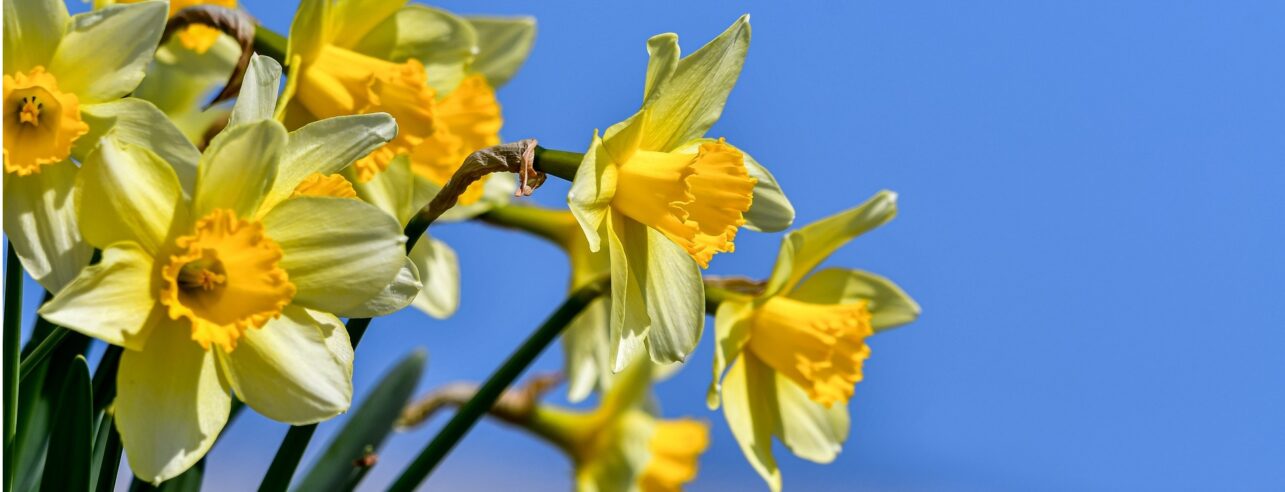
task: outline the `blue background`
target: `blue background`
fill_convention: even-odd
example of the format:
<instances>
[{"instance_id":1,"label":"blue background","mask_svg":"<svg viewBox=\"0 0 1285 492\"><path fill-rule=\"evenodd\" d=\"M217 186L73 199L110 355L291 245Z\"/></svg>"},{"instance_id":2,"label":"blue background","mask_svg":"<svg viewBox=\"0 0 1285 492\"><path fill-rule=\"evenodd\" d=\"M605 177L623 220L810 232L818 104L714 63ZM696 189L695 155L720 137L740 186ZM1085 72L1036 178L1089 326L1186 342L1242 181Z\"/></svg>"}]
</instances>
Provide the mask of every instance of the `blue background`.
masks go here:
<instances>
[{"instance_id":1,"label":"blue background","mask_svg":"<svg viewBox=\"0 0 1285 492\"><path fill-rule=\"evenodd\" d=\"M899 218L834 255L829 263L880 272L902 285L925 309L918 323L872 338L873 356L852 403L853 433L837 462L823 467L793 458L777 447L787 490L1002 490L1285 489L1285 358L1279 356L1285 337L1281 282L1284 278L1285 76L1281 2L830 2L807 5L670 2L451 2L443 6L460 13L534 14L541 29L530 62L501 94L507 139L534 137L552 149L583 150L592 133L632 114L641 99L648 36L674 30L690 53L746 11L752 13L753 41L744 72L713 134L746 149L772 170L797 207L799 226L856 204L883 187L901 193ZM464 275L462 309L444 323L409 310L375 322L357 353L355 392L362 399L385 370L417 345L431 353L421 390L459 379L482 380L561 299L569 271L559 250L530 237L467 223L433 229L458 250ZM568 490L569 460L527 435L489 422L477 427L425 485L434 490ZM762 490L719 414L704 409L712 347L708 335L684 372L657 388L667 416L692 415L712 422L712 445L690 490ZM253 489L268 466L286 427L246 411L210 455L206 483L210 490ZM737 237L737 253L717 256L708 273L768 275L780 235L746 232ZM382 490L446 420L441 415L425 428L391 437L362 488ZM280 33L287 29L294 5L242 0L244 8ZM537 192L536 203L562 207L567 186L558 181ZM345 420L322 424L305 465ZM538 360L538 370L557 370L562 356L555 347ZM480 300L496 291L515 294L500 306Z\"/></svg>"}]
</instances>

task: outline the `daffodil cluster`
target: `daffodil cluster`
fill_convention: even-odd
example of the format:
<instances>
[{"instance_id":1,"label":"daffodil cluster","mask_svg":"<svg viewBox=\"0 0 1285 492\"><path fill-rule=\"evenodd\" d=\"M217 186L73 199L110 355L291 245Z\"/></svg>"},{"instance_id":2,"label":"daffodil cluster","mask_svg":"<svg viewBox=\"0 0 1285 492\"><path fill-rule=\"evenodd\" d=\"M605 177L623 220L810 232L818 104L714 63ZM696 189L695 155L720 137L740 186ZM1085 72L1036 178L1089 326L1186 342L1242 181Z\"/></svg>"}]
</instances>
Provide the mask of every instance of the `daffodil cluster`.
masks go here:
<instances>
[{"instance_id":1,"label":"daffodil cluster","mask_svg":"<svg viewBox=\"0 0 1285 492\"><path fill-rule=\"evenodd\" d=\"M439 320L458 309L460 270L453 248L425 234L428 222L474 220L535 233L569 255L571 296L549 321L562 337L568 401L597 401L591 410L535 401L512 421L565 453L574 466L574 488L583 491L676 491L696 478L699 458L711 445L709 424L697 417L663 418L650 387L678 373L700 345L707 315L714 314L714 369L705 403L722 413L747 459L774 491L783 485L772 451L773 438L807 461L832 462L848 437L848 406L870 353L869 336L916 319L919 306L890 280L858 269L815 269L840 246L893 218L897 195L882 191L863 204L786 234L771 278L732 289L703 273L719 254L733 253L743 231L770 233L790 228L796 213L777 181L738 141L711 134L745 63L752 35L748 14L686 57L673 33L651 37L639 110L592 136L583 154L535 148L520 165L572 181L565 211L510 202L517 185L502 175L459 184L465 163L500 143L504 116L496 91L513 78L534 46L533 18L468 17L404 0L302 0L285 37L260 28L253 37L196 15L210 10L241 17L236 0L94 1L92 11L72 16L60 0L4 0L4 232L21 265L49 294L37 312L46 330L69 330L113 346L94 376L94 392L107 387L95 435L117 437L136 478L156 485L193 470L242 404L267 418L295 426L268 474L283 490L301 455L312 425L350 409L355 347L370 320L412 306ZM374 392L376 410L355 412L368 454L384 439L415 381L410 378ZM503 389L536 355L525 345L491 379ZM456 416L466 430L498 397L488 389ZM51 335L30 353L34 364L47 363L60 338ZM344 466L363 467L370 455L326 454ZM45 453L47 437L18 453ZM458 204L429 215L430 203ZM209 96L231 77L217 101ZM15 329L6 312L6 335Z\"/></svg>"}]
</instances>

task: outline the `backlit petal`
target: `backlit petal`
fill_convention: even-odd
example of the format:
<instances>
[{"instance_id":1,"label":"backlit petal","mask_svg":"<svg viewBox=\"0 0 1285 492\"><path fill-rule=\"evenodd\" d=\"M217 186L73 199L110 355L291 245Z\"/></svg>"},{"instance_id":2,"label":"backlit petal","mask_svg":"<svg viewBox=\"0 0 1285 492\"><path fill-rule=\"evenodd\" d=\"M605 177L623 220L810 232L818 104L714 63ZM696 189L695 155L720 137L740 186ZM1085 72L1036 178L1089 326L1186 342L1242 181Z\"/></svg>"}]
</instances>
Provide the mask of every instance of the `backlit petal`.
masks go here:
<instances>
[{"instance_id":1,"label":"backlit petal","mask_svg":"<svg viewBox=\"0 0 1285 492\"><path fill-rule=\"evenodd\" d=\"M168 7L164 2L143 2L129 5L115 5L73 16L65 34L49 67L50 72L57 76L64 90L76 93L85 105L119 98L133 91L143 78L145 69L151 61L166 23Z\"/></svg>"},{"instance_id":2,"label":"backlit petal","mask_svg":"<svg viewBox=\"0 0 1285 492\"><path fill-rule=\"evenodd\" d=\"M153 288L154 259L135 242L119 242L104 250L98 263L85 268L78 277L40 308L39 314L50 322L107 342L133 350L142 350L152 327L164 313L158 310Z\"/></svg>"},{"instance_id":3,"label":"backlit petal","mask_svg":"<svg viewBox=\"0 0 1285 492\"><path fill-rule=\"evenodd\" d=\"M248 330L232 353L218 352L230 375L230 382L238 397L257 412L276 421L297 425L313 423L331 418L347 410L352 400L352 375L353 351L345 326L333 315L290 305L280 316L260 328Z\"/></svg>"}]
</instances>

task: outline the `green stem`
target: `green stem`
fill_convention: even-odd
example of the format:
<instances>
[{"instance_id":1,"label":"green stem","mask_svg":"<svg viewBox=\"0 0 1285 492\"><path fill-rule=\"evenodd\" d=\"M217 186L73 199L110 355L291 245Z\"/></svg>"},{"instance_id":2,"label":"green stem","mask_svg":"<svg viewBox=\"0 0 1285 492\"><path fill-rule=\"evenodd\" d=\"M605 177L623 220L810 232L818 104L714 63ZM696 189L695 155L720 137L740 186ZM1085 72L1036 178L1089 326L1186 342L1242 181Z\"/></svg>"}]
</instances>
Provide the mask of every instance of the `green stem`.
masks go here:
<instances>
[{"instance_id":1,"label":"green stem","mask_svg":"<svg viewBox=\"0 0 1285 492\"><path fill-rule=\"evenodd\" d=\"M258 490L262 492L274 492L287 490L294 473L316 428L316 424L300 426L292 426L287 433Z\"/></svg>"},{"instance_id":2,"label":"green stem","mask_svg":"<svg viewBox=\"0 0 1285 492\"><path fill-rule=\"evenodd\" d=\"M256 53L272 58L278 62L284 67L289 64L286 56L288 46L288 42L286 38L279 34L261 25L256 26L253 47Z\"/></svg>"},{"instance_id":3,"label":"green stem","mask_svg":"<svg viewBox=\"0 0 1285 492\"><path fill-rule=\"evenodd\" d=\"M17 357L20 345L23 277L23 270L12 243L7 245L7 254L5 264L3 332L4 410L4 445L3 488L6 492L12 488L14 461L17 451L14 447L14 439L16 431L16 408L19 383Z\"/></svg>"},{"instance_id":4,"label":"green stem","mask_svg":"<svg viewBox=\"0 0 1285 492\"><path fill-rule=\"evenodd\" d=\"M563 303L488 379L471 399L461 407L451 419L408 467L388 490L398 492L408 492L414 490L423 481L481 417L492 407L497 399L536 358L590 302L607 291L609 280L602 278L574 291Z\"/></svg>"},{"instance_id":5,"label":"green stem","mask_svg":"<svg viewBox=\"0 0 1285 492\"><path fill-rule=\"evenodd\" d=\"M109 344L93 375L92 384L94 399L94 412L102 411L114 400L116 393L116 378L121 357L123 353L123 347Z\"/></svg>"},{"instance_id":6,"label":"green stem","mask_svg":"<svg viewBox=\"0 0 1285 492\"><path fill-rule=\"evenodd\" d=\"M70 331L64 328L57 326L52 326L52 330L49 335L42 340L26 357L22 358L20 366L20 381L25 380L28 375L33 371L59 347L67 337Z\"/></svg>"},{"instance_id":7,"label":"green stem","mask_svg":"<svg viewBox=\"0 0 1285 492\"><path fill-rule=\"evenodd\" d=\"M493 208L477 217L482 222L503 227L525 231L533 234L557 245L565 250L569 248L568 241L575 239L574 235L580 233L578 224L572 215L564 210L557 210L538 207L511 204Z\"/></svg>"},{"instance_id":8,"label":"green stem","mask_svg":"<svg viewBox=\"0 0 1285 492\"><path fill-rule=\"evenodd\" d=\"M535 151L533 164L536 170L559 177L569 182L574 180L578 168L585 155L580 153L553 150L537 146Z\"/></svg>"},{"instance_id":9,"label":"green stem","mask_svg":"<svg viewBox=\"0 0 1285 492\"><path fill-rule=\"evenodd\" d=\"M116 392L116 377L123 348L109 344L95 371L91 383L94 400L93 413L100 418L99 425L108 427L104 429L99 429L99 436L106 439L100 459L96 488L97 492L109 492L114 489L122 451L119 435L114 426L114 416L105 409L114 400Z\"/></svg>"}]
</instances>

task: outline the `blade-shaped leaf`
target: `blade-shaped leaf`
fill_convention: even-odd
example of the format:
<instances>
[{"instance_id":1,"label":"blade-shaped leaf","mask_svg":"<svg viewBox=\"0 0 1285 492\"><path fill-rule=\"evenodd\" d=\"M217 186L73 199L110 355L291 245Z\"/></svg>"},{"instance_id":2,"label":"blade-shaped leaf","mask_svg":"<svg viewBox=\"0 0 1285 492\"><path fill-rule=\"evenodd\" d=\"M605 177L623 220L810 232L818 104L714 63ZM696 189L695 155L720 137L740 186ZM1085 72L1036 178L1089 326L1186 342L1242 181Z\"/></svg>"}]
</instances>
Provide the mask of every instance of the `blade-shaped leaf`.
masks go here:
<instances>
[{"instance_id":1,"label":"blade-shaped leaf","mask_svg":"<svg viewBox=\"0 0 1285 492\"><path fill-rule=\"evenodd\" d=\"M345 490L352 476L364 473L364 468L354 466L354 462L364 456L368 449L378 449L392 429L395 422L411 396L423 371L427 356L423 350L417 350L404 358L389 371L359 407L352 413L343 427L295 489L301 491Z\"/></svg>"},{"instance_id":2,"label":"blade-shaped leaf","mask_svg":"<svg viewBox=\"0 0 1285 492\"><path fill-rule=\"evenodd\" d=\"M90 472L93 444L92 395L88 365L83 357L75 357L63 382L51 428L47 462L58 465L45 467L41 485L43 490L88 490L90 486Z\"/></svg>"}]
</instances>

